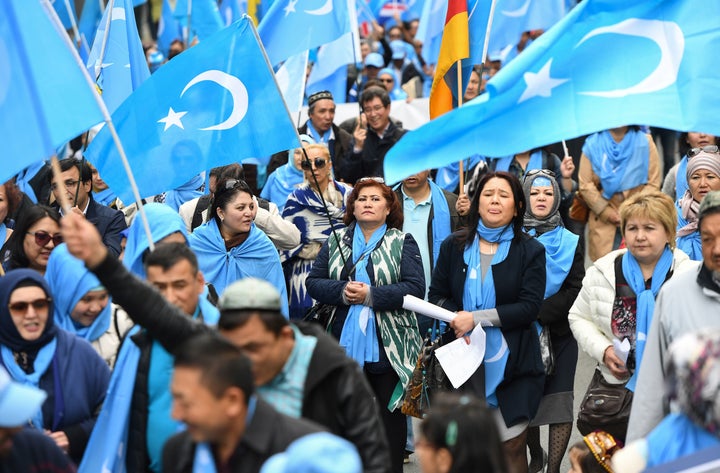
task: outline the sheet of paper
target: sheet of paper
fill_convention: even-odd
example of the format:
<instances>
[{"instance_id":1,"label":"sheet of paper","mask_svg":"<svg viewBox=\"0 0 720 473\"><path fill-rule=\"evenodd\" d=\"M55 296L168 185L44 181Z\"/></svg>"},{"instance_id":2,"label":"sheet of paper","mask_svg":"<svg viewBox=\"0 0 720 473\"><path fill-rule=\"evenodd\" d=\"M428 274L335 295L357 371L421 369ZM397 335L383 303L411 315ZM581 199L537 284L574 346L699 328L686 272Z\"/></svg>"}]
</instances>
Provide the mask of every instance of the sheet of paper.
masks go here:
<instances>
[{"instance_id":1,"label":"sheet of paper","mask_svg":"<svg viewBox=\"0 0 720 473\"><path fill-rule=\"evenodd\" d=\"M484 331L480 326L476 326L473 330L470 336L470 344L467 344L464 337L456 340L435 350L435 355L443 368L454 388L458 388L464 384L478 368L481 364L484 357L486 345L486 336Z\"/></svg>"},{"instance_id":2,"label":"sheet of paper","mask_svg":"<svg viewBox=\"0 0 720 473\"><path fill-rule=\"evenodd\" d=\"M435 319L449 323L455 318L456 314L448 310L411 295L405 295L403 299L403 308Z\"/></svg>"},{"instance_id":3,"label":"sheet of paper","mask_svg":"<svg viewBox=\"0 0 720 473\"><path fill-rule=\"evenodd\" d=\"M613 347L616 355L621 359L623 363L626 363L631 347L630 343L628 338L624 338L622 342L617 339L613 339Z\"/></svg>"}]
</instances>

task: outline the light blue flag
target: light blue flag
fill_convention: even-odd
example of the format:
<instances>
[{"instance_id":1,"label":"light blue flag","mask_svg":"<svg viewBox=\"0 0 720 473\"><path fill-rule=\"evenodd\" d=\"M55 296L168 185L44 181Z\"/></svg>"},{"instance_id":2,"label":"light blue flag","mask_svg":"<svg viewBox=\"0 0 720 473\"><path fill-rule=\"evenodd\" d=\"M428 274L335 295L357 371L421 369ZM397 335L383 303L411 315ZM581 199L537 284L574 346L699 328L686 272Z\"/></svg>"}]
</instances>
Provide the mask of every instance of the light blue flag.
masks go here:
<instances>
[{"instance_id":1,"label":"light blue flag","mask_svg":"<svg viewBox=\"0 0 720 473\"><path fill-rule=\"evenodd\" d=\"M246 157L269 156L276 152L299 147L297 133L260 47L249 17L245 16L239 21L179 55L159 69L132 94L112 115L143 198L179 187L204 170L238 161ZM98 169L104 180L123 202L133 201L127 176L120 165L118 154L106 126L99 132L86 151L86 156Z\"/></svg>"},{"instance_id":2,"label":"light blue flag","mask_svg":"<svg viewBox=\"0 0 720 473\"><path fill-rule=\"evenodd\" d=\"M196 38L201 41L208 38L225 26L220 14L219 8L216 0L178 0L173 13L175 17L184 28L188 28L188 20L190 24L189 44ZM191 14L188 17L188 7Z\"/></svg>"},{"instance_id":3,"label":"light blue flag","mask_svg":"<svg viewBox=\"0 0 720 473\"><path fill-rule=\"evenodd\" d=\"M74 0L49 0L55 10L55 11L63 26L66 30L70 29L75 22L77 17L75 9Z\"/></svg>"},{"instance_id":4,"label":"light blue flag","mask_svg":"<svg viewBox=\"0 0 720 473\"><path fill-rule=\"evenodd\" d=\"M423 43L422 56L428 64L436 64L439 55L448 2L445 0L426 0L418 26L416 38Z\"/></svg>"},{"instance_id":5,"label":"light blue flag","mask_svg":"<svg viewBox=\"0 0 720 473\"><path fill-rule=\"evenodd\" d=\"M323 90L329 90L333 95L335 103L343 103L346 101L347 83L347 65L354 63L353 46L353 42L355 39L353 33L347 33L334 41L319 48L316 62L308 78L308 83L306 88L306 92L308 96ZM358 45L354 51L359 51Z\"/></svg>"},{"instance_id":6,"label":"light blue flag","mask_svg":"<svg viewBox=\"0 0 720 473\"><path fill-rule=\"evenodd\" d=\"M79 32L83 42L87 45L92 45L103 13L101 6L102 1L104 6L104 0L86 0L83 7L78 25ZM81 50L81 58L84 51L86 58L89 53L89 47L87 51Z\"/></svg>"},{"instance_id":7,"label":"light blue flag","mask_svg":"<svg viewBox=\"0 0 720 473\"><path fill-rule=\"evenodd\" d=\"M404 13L402 17L404 21L411 21L416 19L419 20L421 16L424 6L425 2L430 0L407 0L407 9Z\"/></svg>"},{"instance_id":8,"label":"light blue flag","mask_svg":"<svg viewBox=\"0 0 720 473\"><path fill-rule=\"evenodd\" d=\"M308 51L304 51L287 59L279 69L276 74L277 82L291 116L296 114L302 109L305 86L306 71L308 62Z\"/></svg>"},{"instance_id":9,"label":"light blue flag","mask_svg":"<svg viewBox=\"0 0 720 473\"><path fill-rule=\"evenodd\" d=\"M538 29L548 29L564 17L567 11L566 0L497 0L490 36L489 51L498 51L511 44L517 44L523 32ZM486 0L478 0L478 2L487 4L488 10L490 1Z\"/></svg>"},{"instance_id":10,"label":"light blue flag","mask_svg":"<svg viewBox=\"0 0 720 473\"><path fill-rule=\"evenodd\" d=\"M147 0L133 0L133 6L136 7L144 4L147 3Z\"/></svg>"},{"instance_id":11,"label":"light blue flag","mask_svg":"<svg viewBox=\"0 0 720 473\"><path fill-rule=\"evenodd\" d=\"M531 44L528 48L489 82L487 93L407 134L388 152L385 163L385 179L392 183L421 170L443 166L477 153L492 156L502 156L614 127L639 123L675 130L702 130L712 134L720 134L720 123L709 110L720 110L720 71L708 66L706 52L716 50L720 44L720 3L701 0L648 0L637 2L621 0L585 0L573 9L565 18Z\"/></svg>"},{"instance_id":12,"label":"light blue flag","mask_svg":"<svg viewBox=\"0 0 720 473\"><path fill-rule=\"evenodd\" d=\"M276 0L260 22L258 29L262 42L272 65L276 65L288 58L305 50L309 50L330 42L351 31L349 0Z\"/></svg>"},{"instance_id":13,"label":"light blue flag","mask_svg":"<svg viewBox=\"0 0 720 473\"><path fill-rule=\"evenodd\" d=\"M240 19L242 15L247 13L247 0L222 0L219 7L219 11L224 24L227 26Z\"/></svg>"},{"instance_id":14,"label":"light blue flag","mask_svg":"<svg viewBox=\"0 0 720 473\"><path fill-rule=\"evenodd\" d=\"M25 168L53 155L57 147L104 120L99 101L74 47L60 24L52 21L50 15L57 21L57 17L48 4L35 0L0 0L0 128L3 138L3 149L6 157L0 170L0 182L4 182Z\"/></svg>"},{"instance_id":15,"label":"light blue flag","mask_svg":"<svg viewBox=\"0 0 720 473\"><path fill-rule=\"evenodd\" d=\"M110 113L114 112L126 98L146 80L150 75L147 63L137 29L133 7L133 0L115 0L109 3L100 22L96 36L87 63L89 73L95 78L104 101Z\"/></svg>"},{"instance_id":16,"label":"light blue flag","mask_svg":"<svg viewBox=\"0 0 720 473\"><path fill-rule=\"evenodd\" d=\"M161 15L158 25L157 40L158 49L167 57L168 55L171 43L176 40L183 40L183 31L178 19L174 16L172 8L170 5L169 0L163 0Z\"/></svg>"},{"instance_id":17,"label":"light blue flag","mask_svg":"<svg viewBox=\"0 0 720 473\"><path fill-rule=\"evenodd\" d=\"M484 63L483 50L487 29L488 22L490 14L490 9L492 2L489 0L468 0L468 12L470 53L469 64L474 65ZM493 29L497 26L493 23Z\"/></svg>"}]
</instances>

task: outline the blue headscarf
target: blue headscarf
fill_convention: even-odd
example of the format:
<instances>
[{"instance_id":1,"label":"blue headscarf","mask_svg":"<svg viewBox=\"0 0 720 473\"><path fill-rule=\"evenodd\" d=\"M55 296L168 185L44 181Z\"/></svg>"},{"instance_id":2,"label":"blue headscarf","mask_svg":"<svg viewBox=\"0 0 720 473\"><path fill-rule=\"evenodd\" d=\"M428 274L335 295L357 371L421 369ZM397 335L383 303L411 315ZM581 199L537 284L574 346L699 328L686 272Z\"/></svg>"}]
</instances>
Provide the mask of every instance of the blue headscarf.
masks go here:
<instances>
[{"instance_id":1,"label":"blue headscarf","mask_svg":"<svg viewBox=\"0 0 720 473\"><path fill-rule=\"evenodd\" d=\"M184 222L177 212L173 211L169 206L157 203L149 203L144 206L153 239L155 243L174 233L181 232L188 241L189 236ZM128 230L127 242L123 259L123 264L132 272L144 280L146 276L142 257L145 251L149 249L149 244L141 218L139 213L132 223Z\"/></svg>"},{"instance_id":2,"label":"blue headscarf","mask_svg":"<svg viewBox=\"0 0 720 473\"><path fill-rule=\"evenodd\" d=\"M203 194L203 186L205 182L205 174L204 172L195 176L191 180L179 187L165 193L165 198L164 203L169 206L177 212L182 204L189 201L202 196Z\"/></svg>"},{"instance_id":3,"label":"blue headscarf","mask_svg":"<svg viewBox=\"0 0 720 473\"><path fill-rule=\"evenodd\" d=\"M212 283L220 295L226 287L236 280L248 277L256 277L267 281L274 285L280 291L282 304L281 312L288 318L288 306L286 285L282 268L277 250L267 236L252 223L247 240L228 251L215 219L210 221L198 227L189 239L190 246L196 253L202 271L207 281Z\"/></svg>"},{"instance_id":4,"label":"blue headscarf","mask_svg":"<svg viewBox=\"0 0 720 473\"><path fill-rule=\"evenodd\" d=\"M525 174L526 173L532 170L538 169L542 169L543 166L542 161L542 151L538 150L531 153L529 161L525 170ZM504 157L496 159L495 171L502 171L509 172L511 165L515 157L514 155Z\"/></svg>"},{"instance_id":5,"label":"blue headscarf","mask_svg":"<svg viewBox=\"0 0 720 473\"><path fill-rule=\"evenodd\" d=\"M584 143L582 151L590 160L593 170L600 180L602 187L602 196L608 200L616 193L633 188L648 182L649 156L649 143L646 135L640 131L629 129L620 143L615 142L609 130L602 131L589 136Z\"/></svg>"},{"instance_id":6,"label":"blue headscarf","mask_svg":"<svg viewBox=\"0 0 720 473\"><path fill-rule=\"evenodd\" d=\"M496 295L492 266L488 270L483 279L482 273L479 237L483 237L486 241L499 244L496 252L492 260L491 265L496 265L505 260L508 254L514 234L512 224L497 228L487 228L480 219L477 228L477 232L471 244L465 248L463 256L467 267L463 296L463 309L470 312L483 309L491 309L496 307ZM487 401L493 408L498 406L495 391L503 379L508 357L508 351L507 344L500 328L494 327L484 327L486 334L486 346L484 358L485 372L485 393Z\"/></svg>"},{"instance_id":7,"label":"blue headscarf","mask_svg":"<svg viewBox=\"0 0 720 473\"><path fill-rule=\"evenodd\" d=\"M53 295L54 305L54 320L58 326L90 342L98 339L109 329L112 316L111 299L90 326L81 327L76 324L71 317L71 313L76 305L88 292L98 288L101 284L95 275L86 268L83 262L70 254L66 244L61 244L53 250L49 259L45 276Z\"/></svg>"},{"instance_id":8,"label":"blue headscarf","mask_svg":"<svg viewBox=\"0 0 720 473\"><path fill-rule=\"evenodd\" d=\"M32 286L39 286L49 298L51 296L51 292L44 278L36 271L24 268L9 271L0 280L0 362L7 370L11 377L20 383L38 388L40 379L45 372L49 369L55 354L57 329L51 315L54 306L51 300L48 310L48 315L43 332L38 338L32 341L25 340L18 331L9 312L8 306L11 294L21 283L30 282ZM34 373L28 374L16 363L14 352L21 352L26 354L34 369ZM33 426L41 430L44 425L41 408L32 419Z\"/></svg>"},{"instance_id":9,"label":"blue headscarf","mask_svg":"<svg viewBox=\"0 0 720 473\"><path fill-rule=\"evenodd\" d=\"M354 304L350 307L343 326L339 343L346 351L347 355L357 361L361 367L367 362L377 362L379 358L379 344L377 336L374 310L370 307L360 304ZM387 230L387 225L383 223L372 235L366 243L363 233L356 224L354 231L353 238L352 258L355 265L355 280L371 285L371 281L366 269L371 253L383 238Z\"/></svg>"},{"instance_id":10,"label":"blue headscarf","mask_svg":"<svg viewBox=\"0 0 720 473\"><path fill-rule=\"evenodd\" d=\"M282 212L289 196L299 185L303 183L304 175L302 171L296 168L292 155L287 163L277 168L269 175L266 183L262 190L260 196L265 199L276 204L280 212Z\"/></svg>"},{"instance_id":11,"label":"blue headscarf","mask_svg":"<svg viewBox=\"0 0 720 473\"><path fill-rule=\"evenodd\" d=\"M113 191L109 187L97 192L93 192L93 199L97 202L103 205L108 206L114 202L117 197Z\"/></svg>"},{"instance_id":12,"label":"blue headscarf","mask_svg":"<svg viewBox=\"0 0 720 473\"><path fill-rule=\"evenodd\" d=\"M391 100L404 100L408 98L408 94L402 89L400 81L397 76L394 70L390 68L383 68L379 70L377 75L378 79L382 74L389 74L393 79L393 89L389 93Z\"/></svg>"},{"instance_id":13,"label":"blue headscarf","mask_svg":"<svg viewBox=\"0 0 720 473\"><path fill-rule=\"evenodd\" d=\"M628 251L622 256L622 270L629 287L633 290L636 295L636 369L626 386L628 390L634 391L637 380L637 376L641 363L649 328L652 320L655 303L655 298L664 282L673 262L673 253L667 245L654 268L650 289L645 289L645 280L639 264L633 255Z\"/></svg>"}]
</instances>

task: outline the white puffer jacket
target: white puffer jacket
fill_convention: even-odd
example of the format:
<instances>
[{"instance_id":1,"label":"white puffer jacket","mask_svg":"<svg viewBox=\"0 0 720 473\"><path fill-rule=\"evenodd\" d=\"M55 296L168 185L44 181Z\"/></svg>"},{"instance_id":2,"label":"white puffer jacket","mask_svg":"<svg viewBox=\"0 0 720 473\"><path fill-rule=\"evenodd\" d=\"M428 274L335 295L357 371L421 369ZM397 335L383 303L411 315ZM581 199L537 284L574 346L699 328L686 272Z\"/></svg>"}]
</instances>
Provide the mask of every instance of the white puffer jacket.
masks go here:
<instances>
[{"instance_id":1,"label":"white puffer jacket","mask_svg":"<svg viewBox=\"0 0 720 473\"><path fill-rule=\"evenodd\" d=\"M587 269L580 292L569 312L568 318L571 330L581 349L598 362L599 369L608 383L618 384L628 381L615 378L604 364L603 359L605 350L612 345L614 336L611 327L611 318L615 295L615 259L626 252L626 248L612 252L597 260L594 265ZM696 266L682 250L675 249L673 255L673 275Z\"/></svg>"}]
</instances>

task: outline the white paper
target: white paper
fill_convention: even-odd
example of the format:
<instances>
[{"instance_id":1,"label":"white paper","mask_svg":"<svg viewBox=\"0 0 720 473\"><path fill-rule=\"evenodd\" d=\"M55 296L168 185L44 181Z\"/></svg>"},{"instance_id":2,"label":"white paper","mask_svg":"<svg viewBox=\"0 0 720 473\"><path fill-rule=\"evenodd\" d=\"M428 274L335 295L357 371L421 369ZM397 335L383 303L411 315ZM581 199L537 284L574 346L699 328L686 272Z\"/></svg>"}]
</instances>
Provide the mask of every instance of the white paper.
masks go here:
<instances>
[{"instance_id":1,"label":"white paper","mask_svg":"<svg viewBox=\"0 0 720 473\"><path fill-rule=\"evenodd\" d=\"M478 324L473 330L470 336L470 344L467 344L464 337L456 340L435 350L435 354L452 385L456 389L463 385L472 375L482 363L484 357L486 345L486 334Z\"/></svg>"},{"instance_id":2,"label":"white paper","mask_svg":"<svg viewBox=\"0 0 720 473\"><path fill-rule=\"evenodd\" d=\"M630 343L628 338L624 338L622 342L617 339L613 339L613 345L614 351L617 357L620 358L624 365L627 361L627 360L631 347Z\"/></svg>"},{"instance_id":3,"label":"white paper","mask_svg":"<svg viewBox=\"0 0 720 473\"><path fill-rule=\"evenodd\" d=\"M403 309L409 310L435 319L449 323L455 318L456 314L448 310L411 295L405 295L403 298Z\"/></svg>"}]
</instances>

